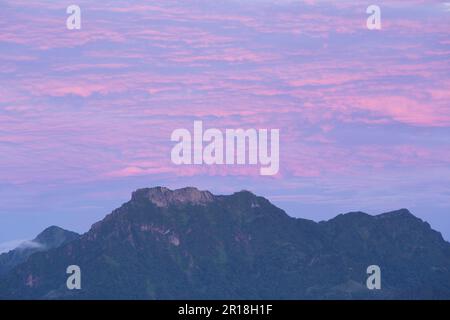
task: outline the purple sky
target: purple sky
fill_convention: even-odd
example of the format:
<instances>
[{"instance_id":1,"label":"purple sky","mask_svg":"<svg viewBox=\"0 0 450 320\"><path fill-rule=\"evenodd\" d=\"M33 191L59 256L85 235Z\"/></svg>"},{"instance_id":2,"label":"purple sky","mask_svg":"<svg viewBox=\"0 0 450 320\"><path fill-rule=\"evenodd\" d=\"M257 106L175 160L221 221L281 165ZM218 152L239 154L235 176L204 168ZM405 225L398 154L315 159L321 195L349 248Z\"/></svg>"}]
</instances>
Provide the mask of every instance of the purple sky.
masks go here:
<instances>
[{"instance_id":1,"label":"purple sky","mask_svg":"<svg viewBox=\"0 0 450 320\"><path fill-rule=\"evenodd\" d=\"M221 195L244 189L265 196L292 215L316 220L327 219L343 212L361 210L373 214L405 207L450 238L450 4L439 1L312 1L279 0L79 1L39 1L0 0L0 243L31 238L47 226L54 224L79 232L87 231L90 225L127 200L134 189L159 185L175 188L192 185ZM280 128L280 173L273 177L261 177L257 167L175 166L170 162L171 132L179 127L192 130L193 120L202 120L206 128ZM366 9L371 3L381 6L382 31L369 31L366 27ZM82 30L66 30L66 6L78 4L82 11Z\"/></svg>"}]
</instances>

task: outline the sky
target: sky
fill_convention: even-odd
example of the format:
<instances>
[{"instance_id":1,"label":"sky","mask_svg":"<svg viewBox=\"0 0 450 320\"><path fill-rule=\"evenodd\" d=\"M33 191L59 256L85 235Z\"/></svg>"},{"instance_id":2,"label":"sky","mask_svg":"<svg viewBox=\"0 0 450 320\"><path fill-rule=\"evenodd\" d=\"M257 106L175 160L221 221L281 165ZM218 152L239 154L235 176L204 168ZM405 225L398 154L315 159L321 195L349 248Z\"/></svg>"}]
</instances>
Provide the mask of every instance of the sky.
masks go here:
<instances>
[{"instance_id":1,"label":"sky","mask_svg":"<svg viewBox=\"0 0 450 320\"><path fill-rule=\"evenodd\" d=\"M17 244L20 239L31 239L48 226L55 225L81 232L129 199L133 190L144 187L163 186L174 188L193 186L220 194L228 194L245 189L266 197L290 215L321 221L352 210L374 214L406 207L450 240L450 2L417 0L411 1L358 1L236 0L72 1L0 0L0 247L3 251ZM170 156L172 147L171 132L178 128L192 129L195 120L202 120L205 128L276 128L280 130L280 170L276 176L260 176L258 167L247 165L173 165ZM81 7L81 30L68 30L66 9L71 3ZM374 3L381 8L381 30L368 30L366 8Z\"/></svg>"}]
</instances>

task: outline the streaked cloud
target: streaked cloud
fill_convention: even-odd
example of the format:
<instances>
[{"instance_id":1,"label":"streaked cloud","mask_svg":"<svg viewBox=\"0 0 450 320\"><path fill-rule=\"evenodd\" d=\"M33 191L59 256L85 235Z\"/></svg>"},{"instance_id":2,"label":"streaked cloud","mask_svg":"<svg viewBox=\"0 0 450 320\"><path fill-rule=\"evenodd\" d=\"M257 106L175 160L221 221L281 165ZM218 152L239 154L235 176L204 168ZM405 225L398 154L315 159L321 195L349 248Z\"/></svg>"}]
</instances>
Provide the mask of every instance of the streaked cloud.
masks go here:
<instances>
[{"instance_id":1,"label":"streaked cloud","mask_svg":"<svg viewBox=\"0 0 450 320\"><path fill-rule=\"evenodd\" d=\"M419 191L432 208L445 192L443 182L448 183L450 116L450 26L447 1L381 1L383 30L373 33L366 29L365 5L358 1L175 1L111 1L95 2L82 0L77 3L82 9L82 31L65 30L65 4L49 1L7 1L2 9L0 70L0 180L12 194L0 196L0 218L45 205L38 195L47 195L62 210L69 205L75 208L108 185L114 197L142 184L196 184L225 191L236 185L269 194L276 188L288 198L314 203L355 203L355 199L347 196L351 188L363 188L366 206L385 201L403 207L402 201L417 196L421 180L411 178L410 173L424 171L422 178L434 187ZM279 176L266 181L251 167L176 167L170 163L170 132L178 127L190 128L195 119L202 119L207 127L281 128L281 164ZM382 194L376 184L383 181L392 184L392 195ZM84 190L77 201L72 198L71 188ZM303 180L312 185L310 192L299 187ZM410 188L392 178L394 171L396 180L410 182Z\"/></svg>"}]
</instances>

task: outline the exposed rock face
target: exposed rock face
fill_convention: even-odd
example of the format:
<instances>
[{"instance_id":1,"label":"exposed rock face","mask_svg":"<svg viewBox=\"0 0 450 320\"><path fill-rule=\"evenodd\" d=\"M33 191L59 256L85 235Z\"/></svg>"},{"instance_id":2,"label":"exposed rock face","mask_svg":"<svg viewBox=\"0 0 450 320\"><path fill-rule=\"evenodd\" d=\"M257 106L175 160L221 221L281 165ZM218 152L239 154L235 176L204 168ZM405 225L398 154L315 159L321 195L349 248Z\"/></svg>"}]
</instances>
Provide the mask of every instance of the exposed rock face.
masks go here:
<instances>
[{"instance_id":1,"label":"exposed rock face","mask_svg":"<svg viewBox=\"0 0 450 320\"><path fill-rule=\"evenodd\" d=\"M157 187L151 188L140 189L132 193L132 199L148 199L158 207L166 207L170 204L181 204L204 205L214 200L214 196L208 191L201 191L196 188L192 187L188 187L180 189L175 190L171 190L167 188L163 187Z\"/></svg>"},{"instance_id":2,"label":"exposed rock face","mask_svg":"<svg viewBox=\"0 0 450 320\"><path fill-rule=\"evenodd\" d=\"M94 225L91 230L77 239L50 251L35 253L24 263L15 267L0 282L0 298L7 299L369 299L450 299L450 244L427 223L417 218L405 209L374 216L359 212L344 214L320 223L291 217L265 199L247 191L221 196L191 188L173 190L159 187L139 190L133 193L132 199ZM80 266L82 273L82 290L67 290L65 285L67 278L66 267L73 264ZM370 290L366 287L367 267L375 264L381 268L382 290Z\"/></svg>"}]
</instances>

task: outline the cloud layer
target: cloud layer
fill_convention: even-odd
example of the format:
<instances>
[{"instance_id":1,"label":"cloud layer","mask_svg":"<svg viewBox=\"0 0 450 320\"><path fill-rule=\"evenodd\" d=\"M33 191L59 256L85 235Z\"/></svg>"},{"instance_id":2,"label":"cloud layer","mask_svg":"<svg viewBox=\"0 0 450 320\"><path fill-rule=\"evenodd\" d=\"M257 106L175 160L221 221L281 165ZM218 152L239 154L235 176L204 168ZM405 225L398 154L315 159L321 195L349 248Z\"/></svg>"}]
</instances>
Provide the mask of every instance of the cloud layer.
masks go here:
<instances>
[{"instance_id":1,"label":"cloud layer","mask_svg":"<svg viewBox=\"0 0 450 320\"><path fill-rule=\"evenodd\" d=\"M366 27L366 4L360 1L151 1L101 1L77 1L82 11L82 30L65 29L65 5L48 1L6 1L1 11L0 30L0 188L0 220L16 215L21 217L31 210L63 219L51 210L67 213L67 208L79 209L104 207L110 196L119 194L122 200L128 196L129 188L158 183L179 186L194 184L223 192L244 187L284 201L295 202L294 210L331 210L330 215L351 206L376 211L407 206L423 215L420 208L426 203L435 215L428 219L447 228L449 208L450 120L450 26L448 3L436 1L378 1L382 11L382 31L369 31ZM260 178L256 167L177 167L170 163L170 132L178 127L191 128L194 120L204 120L205 126L220 128L281 128L281 161L279 177ZM83 215L72 220L94 219ZM47 211L47 200L53 205Z\"/></svg>"}]
</instances>

